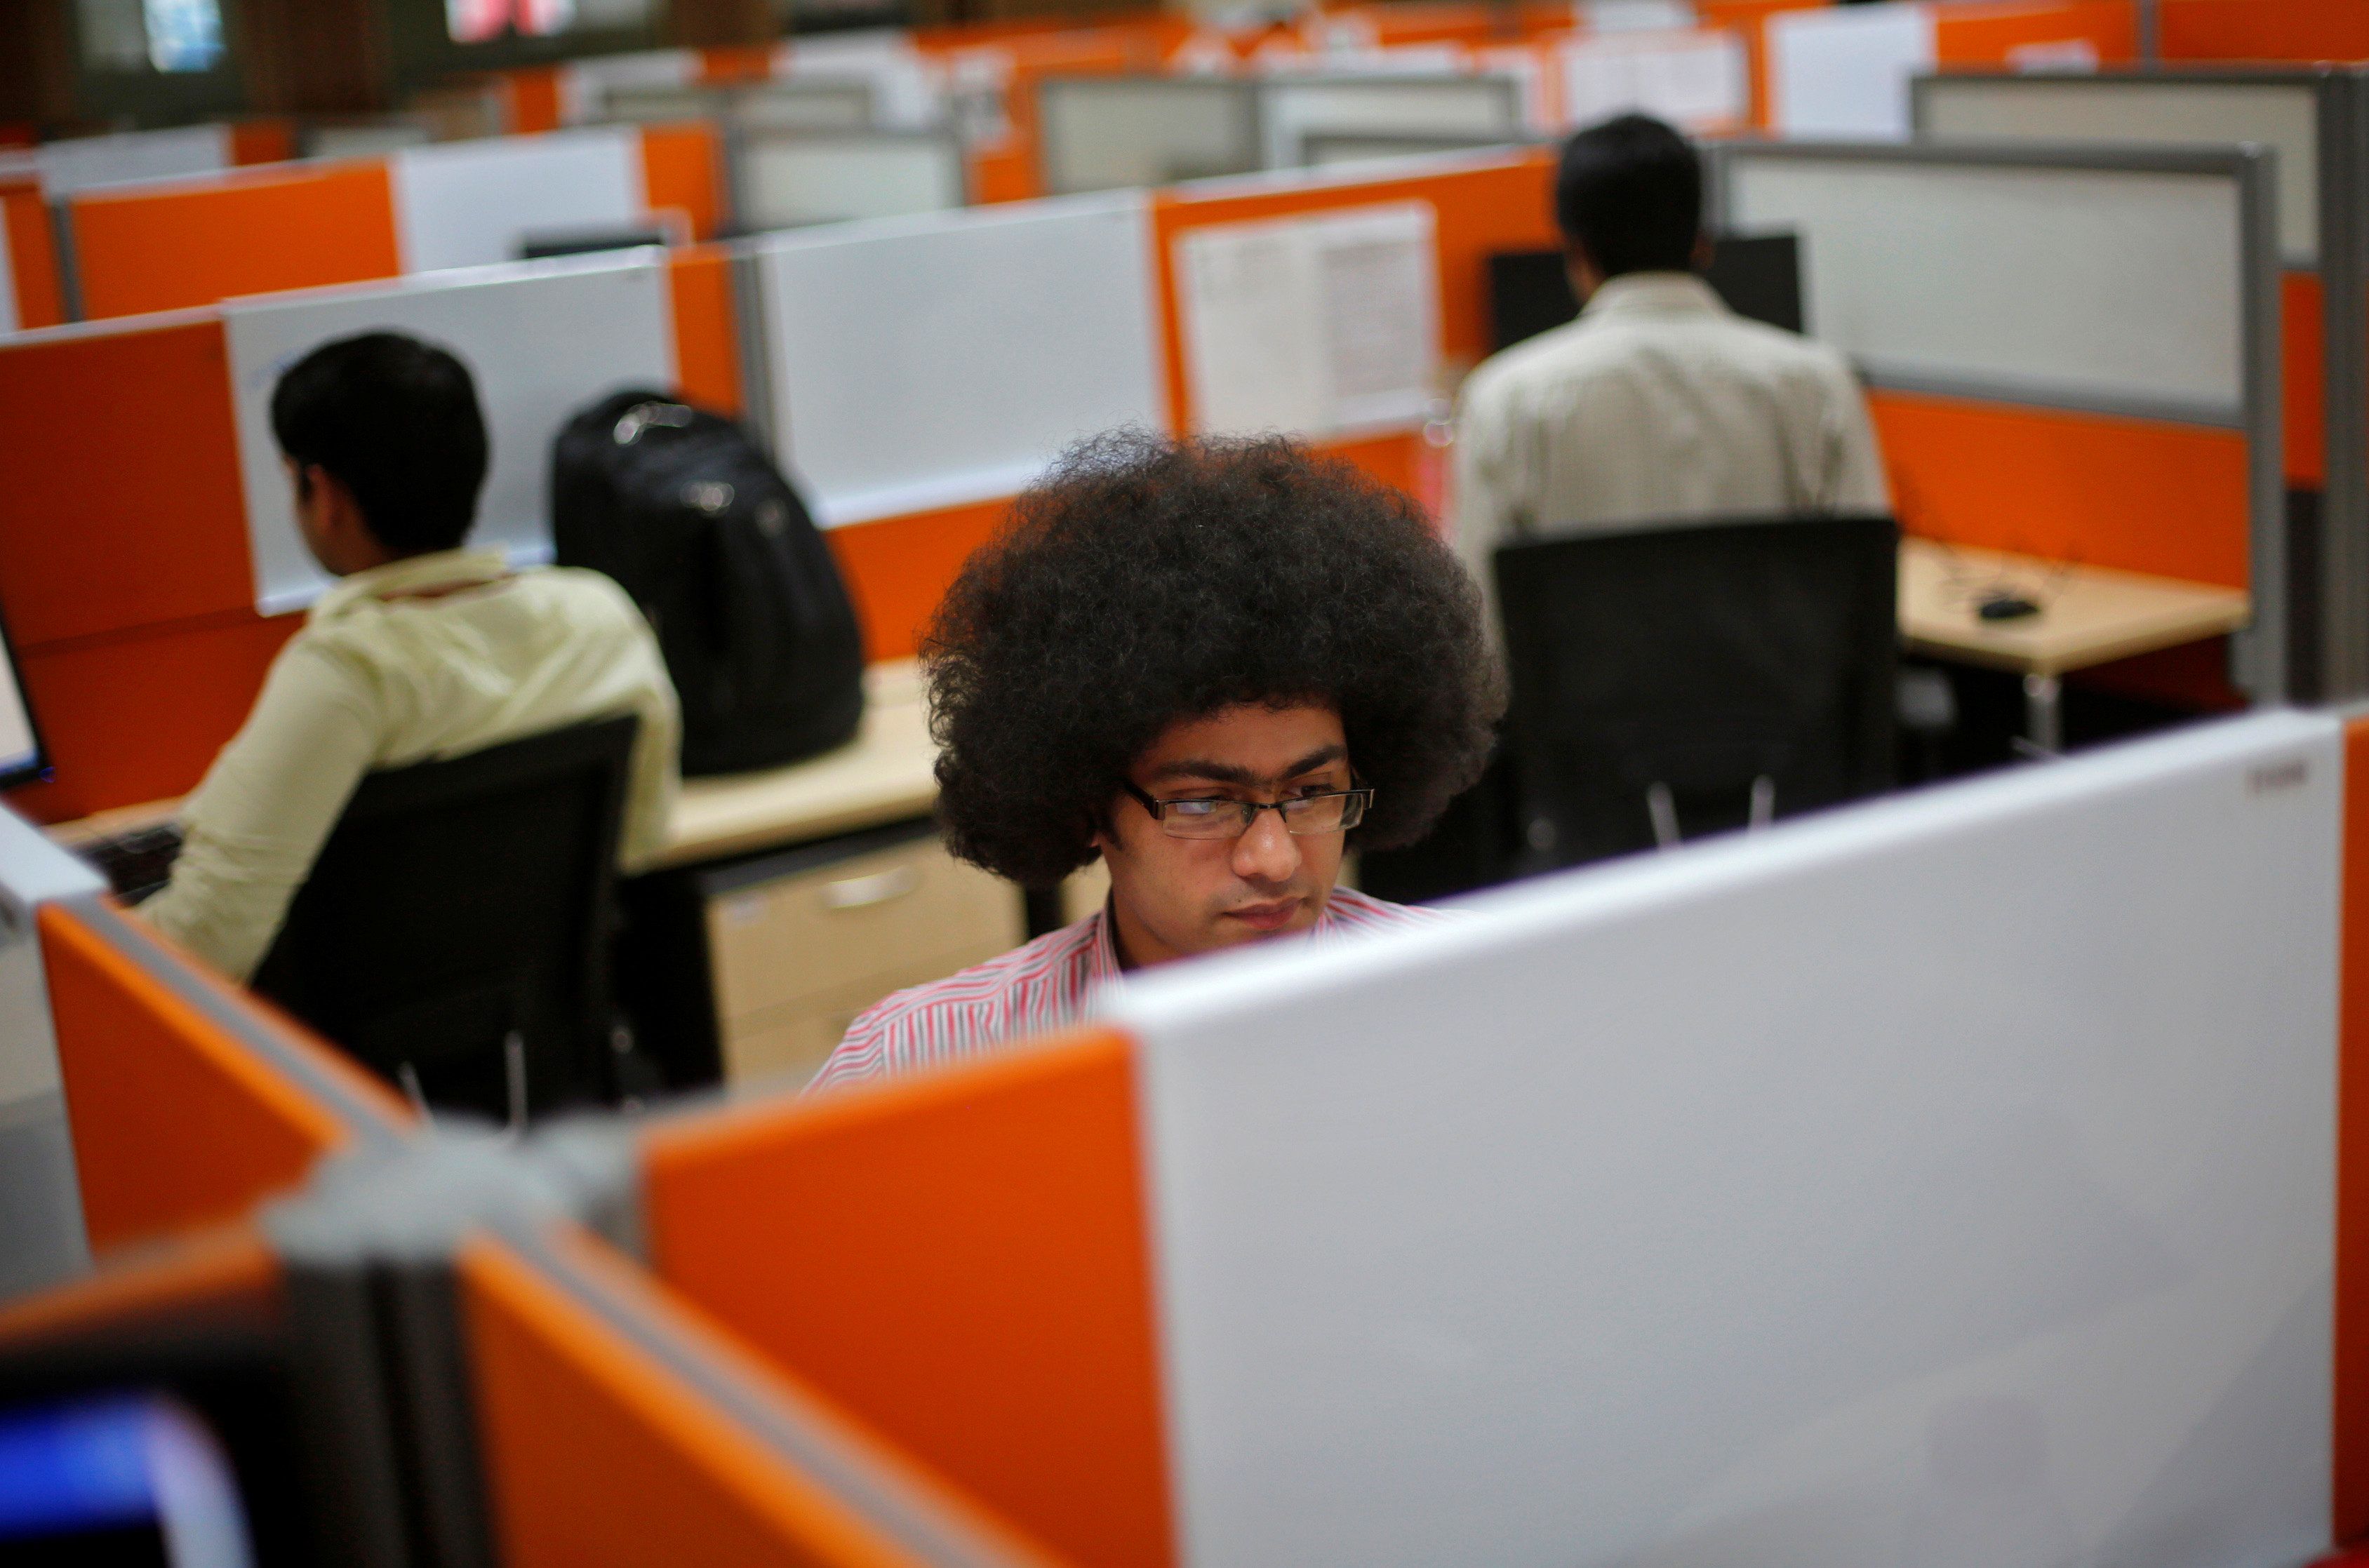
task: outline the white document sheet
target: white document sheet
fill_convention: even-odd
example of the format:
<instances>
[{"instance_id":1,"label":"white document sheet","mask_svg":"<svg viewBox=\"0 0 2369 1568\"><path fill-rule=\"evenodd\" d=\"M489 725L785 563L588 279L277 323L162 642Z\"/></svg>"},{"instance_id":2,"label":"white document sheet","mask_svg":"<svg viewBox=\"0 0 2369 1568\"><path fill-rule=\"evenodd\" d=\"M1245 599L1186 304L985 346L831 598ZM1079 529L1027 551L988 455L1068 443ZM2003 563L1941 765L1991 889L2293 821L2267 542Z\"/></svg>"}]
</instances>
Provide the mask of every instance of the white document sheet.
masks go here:
<instances>
[{"instance_id":1,"label":"white document sheet","mask_svg":"<svg viewBox=\"0 0 2369 1568\"><path fill-rule=\"evenodd\" d=\"M1906 140L1910 134L1909 83L1915 76L1937 64L1936 18L1929 5L1884 4L1839 9L1789 12L1771 16L1767 22L1775 130L1783 136Z\"/></svg>"},{"instance_id":2,"label":"white document sheet","mask_svg":"<svg viewBox=\"0 0 2369 1568\"><path fill-rule=\"evenodd\" d=\"M289 488L269 420L269 397L280 372L320 343L379 328L406 332L453 350L471 369L491 435L491 463L470 544L503 548L521 565L549 560L548 478L551 441L570 414L611 392L630 386L671 387L675 377L670 304L664 268L652 262L599 259L542 262L366 286L266 296L223 307L258 610L267 615L302 608L329 585L297 532Z\"/></svg>"},{"instance_id":3,"label":"white document sheet","mask_svg":"<svg viewBox=\"0 0 2369 1568\"><path fill-rule=\"evenodd\" d=\"M1749 114L1749 71L1745 46L1736 33L1720 30L1639 32L1575 40L1562 49L1567 120L1572 126L1585 126L1624 112L1642 110L1697 133L1731 129L1745 123Z\"/></svg>"},{"instance_id":4,"label":"white document sheet","mask_svg":"<svg viewBox=\"0 0 2369 1568\"><path fill-rule=\"evenodd\" d=\"M1200 228L1178 236L1175 256L1194 427L1202 431L1233 433L1276 430L1310 437L1421 421L1436 384L1439 332L1434 209L1416 200L1307 217Z\"/></svg>"},{"instance_id":5,"label":"white document sheet","mask_svg":"<svg viewBox=\"0 0 2369 1568\"><path fill-rule=\"evenodd\" d=\"M390 160L401 262L406 273L514 260L526 235L542 232L629 228L647 220L647 194L639 131L633 127L599 127L544 134L451 143L401 151Z\"/></svg>"}]
</instances>

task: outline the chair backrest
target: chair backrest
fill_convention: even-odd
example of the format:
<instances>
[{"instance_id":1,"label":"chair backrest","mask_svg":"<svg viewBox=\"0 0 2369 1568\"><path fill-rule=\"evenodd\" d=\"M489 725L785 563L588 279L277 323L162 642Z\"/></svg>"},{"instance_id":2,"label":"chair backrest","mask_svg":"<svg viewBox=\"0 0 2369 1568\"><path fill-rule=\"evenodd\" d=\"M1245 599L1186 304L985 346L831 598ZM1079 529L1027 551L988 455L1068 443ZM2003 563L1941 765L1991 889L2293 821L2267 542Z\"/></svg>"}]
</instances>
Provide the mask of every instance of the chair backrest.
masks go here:
<instances>
[{"instance_id":1,"label":"chair backrest","mask_svg":"<svg viewBox=\"0 0 2369 1568\"><path fill-rule=\"evenodd\" d=\"M375 1070L399 1082L407 1065L429 1103L506 1115L512 1106L509 1040L522 1043L525 1104L537 1113L610 1096L611 1003L607 953L616 922L616 857L636 720L630 715L563 728L450 759L370 774L355 791L256 975L254 985Z\"/></svg>"},{"instance_id":2,"label":"chair backrest","mask_svg":"<svg viewBox=\"0 0 2369 1568\"><path fill-rule=\"evenodd\" d=\"M1897 528L1890 519L1858 517L1685 522L1552 538L1502 547L1494 560L1512 686L1509 742L1521 780L1530 845L1544 864L1568 864L1655 845L1655 814L1687 836L1745 824L1759 803L1787 815L1882 791L1893 778Z\"/></svg>"}]
</instances>

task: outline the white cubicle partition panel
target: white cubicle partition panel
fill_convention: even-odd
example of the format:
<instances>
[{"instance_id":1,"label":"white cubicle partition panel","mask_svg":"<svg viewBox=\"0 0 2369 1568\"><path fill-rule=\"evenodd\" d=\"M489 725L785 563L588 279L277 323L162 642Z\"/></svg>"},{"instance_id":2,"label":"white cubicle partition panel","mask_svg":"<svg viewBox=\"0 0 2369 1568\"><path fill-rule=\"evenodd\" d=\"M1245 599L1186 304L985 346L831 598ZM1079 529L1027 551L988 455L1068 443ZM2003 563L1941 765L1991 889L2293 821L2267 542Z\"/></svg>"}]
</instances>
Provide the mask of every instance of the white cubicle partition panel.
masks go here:
<instances>
[{"instance_id":1,"label":"white cubicle partition panel","mask_svg":"<svg viewBox=\"0 0 2369 1568\"><path fill-rule=\"evenodd\" d=\"M1502 891L1454 921L1311 951L1263 951L1133 978L1110 1011L1139 1037L1174 1503L1184 1561L1233 1567L1468 1563L1711 1568L2303 1564L2329 1544L2340 747L2333 719L2260 715Z\"/></svg>"},{"instance_id":2,"label":"white cubicle partition panel","mask_svg":"<svg viewBox=\"0 0 2369 1568\"><path fill-rule=\"evenodd\" d=\"M2015 149L2000 149L1998 158L1831 156L1776 145L1735 151L1723 161L1725 224L1741 232L1796 232L1803 245L1806 325L1813 335L1850 353L1881 383L2118 412L2149 411L2226 425L2242 421L2247 395L2249 210L2237 173L2014 163Z\"/></svg>"},{"instance_id":3,"label":"white cubicle partition panel","mask_svg":"<svg viewBox=\"0 0 2369 1568\"><path fill-rule=\"evenodd\" d=\"M60 898L96 896L105 891L104 881L24 819L0 807L0 1299L61 1282L88 1268L90 1259L37 920L39 906Z\"/></svg>"},{"instance_id":4,"label":"white cubicle partition panel","mask_svg":"<svg viewBox=\"0 0 2369 1568\"><path fill-rule=\"evenodd\" d=\"M893 217L956 209L964 205L966 166L961 144L951 132L878 131L777 132L749 130L739 134L734 151L735 211L741 229L761 230L867 218Z\"/></svg>"},{"instance_id":5,"label":"white cubicle partition panel","mask_svg":"<svg viewBox=\"0 0 2369 1568\"><path fill-rule=\"evenodd\" d=\"M330 584L301 541L269 417L270 395L281 371L321 343L372 330L402 331L450 349L470 368L490 433L491 464L470 543L502 548L521 564L549 559L548 481L551 442L569 415L616 389L673 386L675 364L669 285L662 261L588 258L489 268L371 285L258 297L223 306L258 610L269 615L306 605Z\"/></svg>"},{"instance_id":6,"label":"white cubicle partition panel","mask_svg":"<svg viewBox=\"0 0 2369 1568\"><path fill-rule=\"evenodd\" d=\"M2319 246L2319 82L2299 73L2282 80L2232 74L2218 79L2199 74L2157 77L2148 73L2101 78L2066 74L2015 75L1984 74L1921 76L1914 85L1914 121L1918 135L1947 139L2002 139L2065 143L2089 141L2148 144L2256 143L2274 149L2280 245L2288 266L2315 267Z\"/></svg>"},{"instance_id":7,"label":"white cubicle partition panel","mask_svg":"<svg viewBox=\"0 0 2369 1568\"><path fill-rule=\"evenodd\" d=\"M726 114L730 96L725 89L693 85L626 86L603 92L598 118L607 120L637 124L721 118Z\"/></svg>"},{"instance_id":8,"label":"white cubicle partition panel","mask_svg":"<svg viewBox=\"0 0 2369 1568\"><path fill-rule=\"evenodd\" d=\"M878 125L916 131L939 125L945 118L938 68L921 52L906 29L886 28L804 34L775 47L772 63L775 81L857 81L868 85Z\"/></svg>"},{"instance_id":9,"label":"white cubicle partition panel","mask_svg":"<svg viewBox=\"0 0 2369 1568\"><path fill-rule=\"evenodd\" d=\"M1585 126L1623 112L1645 112L1697 133L1731 131L1750 121L1751 92L1748 55L1741 35L1726 29L1619 31L1576 37L1558 46L1557 56L1563 85L1563 118L1570 126Z\"/></svg>"},{"instance_id":10,"label":"white cubicle partition panel","mask_svg":"<svg viewBox=\"0 0 2369 1568\"><path fill-rule=\"evenodd\" d=\"M728 115L734 124L758 130L857 130L871 126L876 118L874 88L863 80L806 80L767 83L734 90L728 97Z\"/></svg>"},{"instance_id":11,"label":"white cubicle partition panel","mask_svg":"<svg viewBox=\"0 0 2369 1568\"><path fill-rule=\"evenodd\" d=\"M1166 426L1146 200L1131 193L1013 204L769 237L753 257L762 313L764 395L777 451L811 487L826 527L994 498L1020 490L1064 447L1080 438L1123 425Z\"/></svg>"},{"instance_id":12,"label":"white cubicle partition panel","mask_svg":"<svg viewBox=\"0 0 2369 1568\"><path fill-rule=\"evenodd\" d=\"M215 173L233 166L232 128L223 124L208 124L166 130L131 132L44 143L35 150L34 161L46 200L57 201L83 189L100 185Z\"/></svg>"},{"instance_id":13,"label":"white cubicle partition panel","mask_svg":"<svg viewBox=\"0 0 2369 1568\"><path fill-rule=\"evenodd\" d=\"M1898 140L1910 132L1909 85L1915 76L1934 67L1938 57L1937 18L1930 5L1894 3L1780 12L1768 17L1765 26L1772 128L1782 135Z\"/></svg>"},{"instance_id":14,"label":"white cubicle partition panel","mask_svg":"<svg viewBox=\"0 0 2369 1568\"><path fill-rule=\"evenodd\" d=\"M6 203L0 203L0 334L17 331L21 325L12 258L12 243L9 233L10 223Z\"/></svg>"},{"instance_id":15,"label":"white cubicle partition panel","mask_svg":"<svg viewBox=\"0 0 2369 1568\"><path fill-rule=\"evenodd\" d=\"M1512 76L1494 75L1389 76L1354 77L1322 74L1304 77L1270 76L1258 81L1263 160L1266 168L1292 167L1300 162L1300 141L1306 135L1330 132L1431 132L1496 134L1509 140L1521 138L1525 129L1519 85Z\"/></svg>"},{"instance_id":16,"label":"white cubicle partition panel","mask_svg":"<svg viewBox=\"0 0 2369 1568\"><path fill-rule=\"evenodd\" d=\"M515 260L524 237L533 233L627 229L647 220L647 200L639 132L613 125L529 136L494 138L401 150L390 159L400 260L406 273Z\"/></svg>"},{"instance_id":17,"label":"white cubicle partition panel","mask_svg":"<svg viewBox=\"0 0 2369 1568\"><path fill-rule=\"evenodd\" d=\"M1037 85L1039 170L1044 189L1052 195L1156 187L1192 178L1253 172L1264 166L1259 96L1253 83L1222 78L1105 75L1045 76Z\"/></svg>"}]
</instances>

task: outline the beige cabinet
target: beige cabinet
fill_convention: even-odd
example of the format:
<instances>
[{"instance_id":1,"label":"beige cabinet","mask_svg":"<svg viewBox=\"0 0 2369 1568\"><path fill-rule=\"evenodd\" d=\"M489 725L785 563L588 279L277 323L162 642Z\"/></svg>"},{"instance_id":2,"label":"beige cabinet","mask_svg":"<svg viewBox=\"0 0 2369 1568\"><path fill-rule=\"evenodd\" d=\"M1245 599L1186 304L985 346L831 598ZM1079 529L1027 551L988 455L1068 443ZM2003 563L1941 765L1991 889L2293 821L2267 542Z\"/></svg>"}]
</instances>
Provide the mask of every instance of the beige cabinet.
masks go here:
<instances>
[{"instance_id":1,"label":"beige cabinet","mask_svg":"<svg viewBox=\"0 0 2369 1568\"><path fill-rule=\"evenodd\" d=\"M898 989L939 979L1017 945L1024 939L1023 900L1011 884L948 856L929 824L913 824L749 863L704 878L704 919L722 1067L727 1083L763 1078L773 1088L811 1078L857 1013Z\"/></svg>"}]
</instances>

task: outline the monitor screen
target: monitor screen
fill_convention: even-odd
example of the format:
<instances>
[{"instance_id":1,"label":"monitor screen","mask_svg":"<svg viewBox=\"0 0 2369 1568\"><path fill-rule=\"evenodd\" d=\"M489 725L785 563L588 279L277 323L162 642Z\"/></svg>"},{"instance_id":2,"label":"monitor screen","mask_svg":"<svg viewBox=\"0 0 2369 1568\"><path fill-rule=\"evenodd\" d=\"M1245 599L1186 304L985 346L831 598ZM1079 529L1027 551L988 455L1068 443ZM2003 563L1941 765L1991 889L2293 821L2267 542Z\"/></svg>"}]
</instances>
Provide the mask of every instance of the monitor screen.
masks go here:
<instances>
[{"instance_id":1,"label":"monitor screen","mask_svg":"<svg viewBox=\"0 0 2369 1568\"><path fill-rule=\"evenodd\" d=\"M220 1444L200 1418L174 1398L153 1394L115 1394L78 1398L0 1411L0 1558L15 1563L154 1564L160 1568L251 1568L255 1559L237 1484Z\"/></svg>"},{"instance_id":2,"label":"monitor screen","mask_svg":"<svg viewBox=\"0 0 2369 1568\"><path fill-rule=\"evenodd\" d=\"M0 627L0 789L21 784L44 774L48 766L48 760L20 681L17 661L4 625Z\"/></svg>"},{"instance_id":3,"label":"monitor screen","mask_svg":"<svg viewBox=\"0 0 2369 1568\"><path fill-rule=\"evenodd\" d=\"M1803 330L1798 243L1794 235L1715 236L1706 280L1736 314L1791 331ZM1500 350L1573 319L1579 310L1560 250L1496 253L1488 258L1494 349Z\"/></svg>"}]
</instances>

